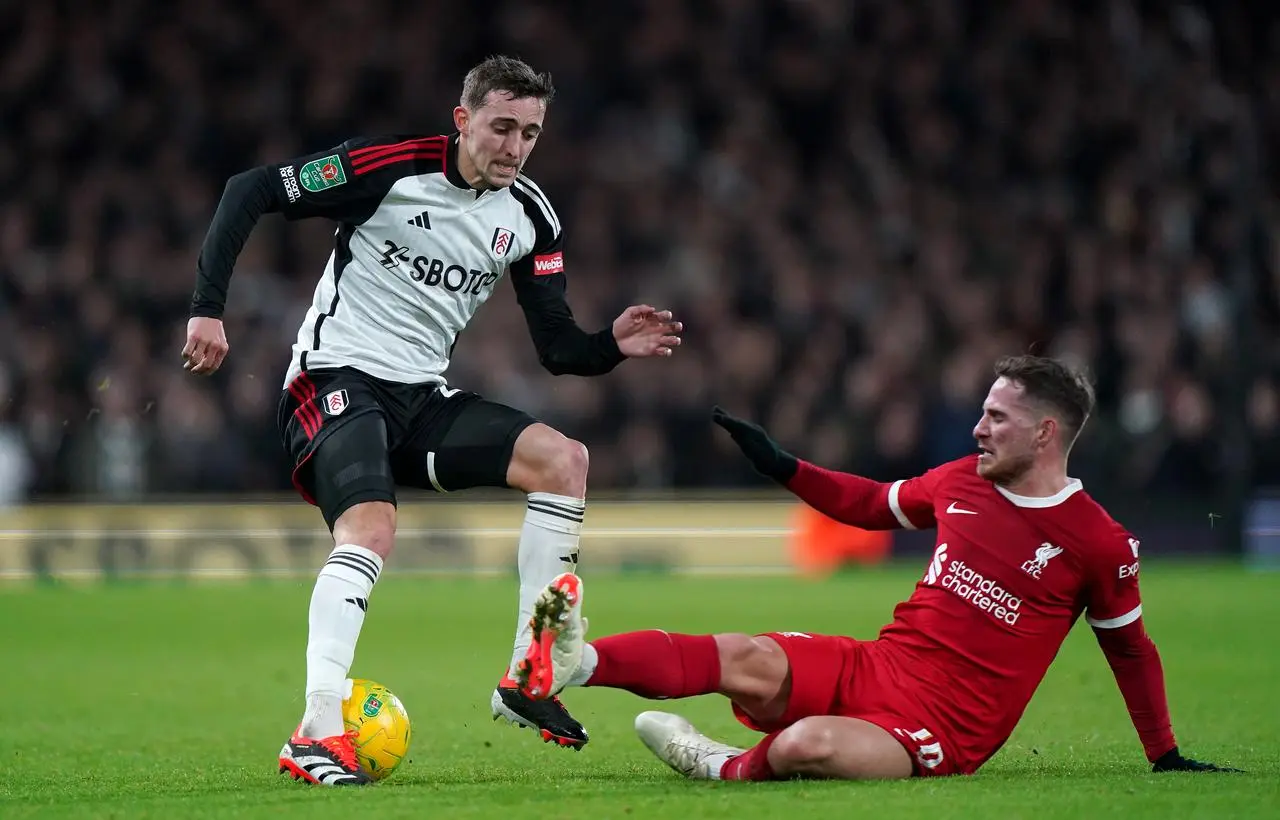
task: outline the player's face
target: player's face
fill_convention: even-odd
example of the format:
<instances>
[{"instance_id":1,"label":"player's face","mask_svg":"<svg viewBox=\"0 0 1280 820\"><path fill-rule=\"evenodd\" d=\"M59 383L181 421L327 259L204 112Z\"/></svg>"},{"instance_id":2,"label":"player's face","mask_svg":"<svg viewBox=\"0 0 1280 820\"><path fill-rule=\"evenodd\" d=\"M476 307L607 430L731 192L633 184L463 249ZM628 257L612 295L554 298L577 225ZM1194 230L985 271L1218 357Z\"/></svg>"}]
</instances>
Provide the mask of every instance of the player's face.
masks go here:
<instances>
[{"instance_id":1,"label":"player's face","mask_svg":"<svg viewBox=\"0 0 1280 820\"><path fill-rule=\"evenodd\" d=\"M455 123L461 135L459 160L462 172L473 186L479 188L504 188L512 184L532 151L541 132L546 110L545 101L530 97L514 99L504 92L494 91L489 94L484 105L476 109L459 106L454 111Z\"/></svg>"},{"instance_id":2,"label":"player's face","mask_svg":"<svg viewBox=\"0 0 1280 820\"><path fill-rule=\"evenodd\" d=\"M1031 468L1039 448L1038 442L1042 436L1040 416L1026 400L1020 385L1001 377L993 385L983 405L983 414L973 431L980 452L977 471L982 478L1003 485L1014 483Z\"/></svg>"}]
</instances>

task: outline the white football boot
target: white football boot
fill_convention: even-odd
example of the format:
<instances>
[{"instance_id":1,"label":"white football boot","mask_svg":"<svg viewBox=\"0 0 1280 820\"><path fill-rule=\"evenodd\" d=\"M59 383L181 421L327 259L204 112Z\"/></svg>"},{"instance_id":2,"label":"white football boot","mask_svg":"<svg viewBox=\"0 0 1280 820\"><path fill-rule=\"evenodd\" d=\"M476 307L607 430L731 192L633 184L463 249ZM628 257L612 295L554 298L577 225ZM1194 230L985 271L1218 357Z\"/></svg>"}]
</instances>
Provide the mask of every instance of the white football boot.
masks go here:
<instances>
[{"instance_id":1,"label":"white football boot","mask_svg":"<svg viewBox=\"0 0 1280 820\"><path fill-rule=\"evenodd\" d=\"M708 780L720 779L721 766L732 757L742 754L745 750L716 741L702 734L686 719L674 714L656 711L647 711L638 715L635 721L635 729L644 745L657 757L677 772L691 779Z\"/></svg>"},{"instance_id":2,"label":"white football boot","mask_svg":"<svg viewBox=\"0 0 1280 820\"><path fill-rule=\"evenodd\" d=\"M521 690L529 697L538 700L553 698L561 692L581 665L586 641L587 620L582 616L583 586L581 579L573 573L563 573L552 580L536 601L531 621L532 641L525 659L517 664L515 678Z\"/></svg>"}]
</instances>

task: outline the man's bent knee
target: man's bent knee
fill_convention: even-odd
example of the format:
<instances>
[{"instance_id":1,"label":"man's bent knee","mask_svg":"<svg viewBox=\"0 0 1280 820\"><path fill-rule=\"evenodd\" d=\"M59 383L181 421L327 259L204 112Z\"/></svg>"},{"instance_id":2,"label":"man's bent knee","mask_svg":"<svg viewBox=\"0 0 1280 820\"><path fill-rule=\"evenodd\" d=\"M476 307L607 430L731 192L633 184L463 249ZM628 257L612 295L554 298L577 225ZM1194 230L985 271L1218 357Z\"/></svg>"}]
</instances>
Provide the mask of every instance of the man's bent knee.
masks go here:
<instances>
[{"instance_id":1,"label":"man's bent knee","mask_svg":"<svg viewBox=\"0 0 1280 820\"><path fill-rule=\"evenodd\" d=\"M912 761L905 749L884 729L861 719L835 716L818 716L801 719L780 733L769 749L769 761L777 774L839 779L897 779L911 777L913 770Z\"/></svg>"},{"instance_id":2,"label":"man's bent knee","mask_svg":"<svg viewBox=\"0 0 1280 820\"><path fill-rule=\"evenodd\" d=\"M771 753L793 770L803 771L813 768L833 758L836 748L835 734L829 724L811 717L801 719L781 732L775 740L771 749Z\"/></svg>"},{"instance_id":3,"label":"man's bent knee","mask_svg":"<svg viewBox=\"0 0 1280 820\"><path fill-rule=\"evenodd\" d=\"M388 558L394 546L394 539L396 528L396 508L394 504L381 501L369 501L355 504L340 515L336 521L333 531L335 544L354 544L373 551L384 559Z\"/></svg>"},{"instance_id":4,"label":"man's bent knee","mask_svg":"<svg viewBox=\"0 0 1280 820\"><path fill-rule=\"evenodd\" d=\"M773 638L752 636L736 633L715 634L721 669L721 692L754 714L751 705L769 703L785 696L788 682L789 663L784 651Z\"/></svg>"},{"instance_id":5,"label":"man's bent knee","mask_svg":"<svg viewBox=\"0 0 1280 820\"><path fill-rule=\"evenodd\" d=\"M534 424L524 430L517 439L507 475L509 486L528 492L546 492L578 498L585 497L589 458L585 444L569 438L544 424Z\"/></svg>"}]
</instances>

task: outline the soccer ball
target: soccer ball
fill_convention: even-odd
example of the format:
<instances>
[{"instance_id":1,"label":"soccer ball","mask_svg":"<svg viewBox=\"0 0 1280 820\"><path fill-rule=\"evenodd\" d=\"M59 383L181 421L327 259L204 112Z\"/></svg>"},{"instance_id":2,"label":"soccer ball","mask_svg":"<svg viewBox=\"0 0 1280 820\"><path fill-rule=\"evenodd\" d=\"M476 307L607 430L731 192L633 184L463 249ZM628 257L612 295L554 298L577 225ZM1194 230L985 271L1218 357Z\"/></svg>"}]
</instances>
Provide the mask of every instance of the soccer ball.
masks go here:
<instances>
[{"instance_id":1,"label":"soccer ball","mask_svg":"<svg viewBox=\"0 0 1280 820\"><path fill-rule=\"evenodd\" d=\"M411 738L410 720L401 701L384 685L365 679L347 679L343 704L343 717L346 731L356 731L354 742L357 759L361 769L376 781L390 776L406 758Z\"/></svg>"}]
</instances>

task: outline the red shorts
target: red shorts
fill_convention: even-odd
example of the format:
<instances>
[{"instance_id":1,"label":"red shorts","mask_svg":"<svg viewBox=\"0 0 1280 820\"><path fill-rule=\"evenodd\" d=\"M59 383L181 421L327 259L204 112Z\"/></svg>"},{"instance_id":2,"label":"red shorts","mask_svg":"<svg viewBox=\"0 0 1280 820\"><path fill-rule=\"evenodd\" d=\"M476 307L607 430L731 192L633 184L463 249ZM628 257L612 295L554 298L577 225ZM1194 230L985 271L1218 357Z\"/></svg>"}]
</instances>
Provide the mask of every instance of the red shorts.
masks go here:
<instances>
[{"instance_id":1,"label":"red shorts","mask_svg":"<svg viewBox=\"0 0 1280 820\"><path fill-rule=\"evenodd\" d=\"M972 773L978 766L966 765L948 742L946 728L925 717L918 703L910 694L912 677L887 655L884 646L875 641L860 641L848 637L792 632L764 634L776 641L788 656L792 683L786 710L778 720L761 725L734 704L734 711L739 720L750 728L765 732L777 732L809 716L836 716L857 718L881 727L901 743L912 756L915 776L937 776Z\"/></svg>"}]
</instances>

